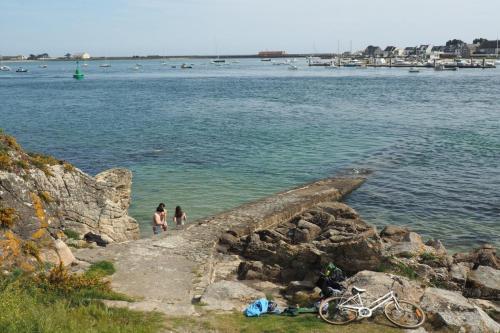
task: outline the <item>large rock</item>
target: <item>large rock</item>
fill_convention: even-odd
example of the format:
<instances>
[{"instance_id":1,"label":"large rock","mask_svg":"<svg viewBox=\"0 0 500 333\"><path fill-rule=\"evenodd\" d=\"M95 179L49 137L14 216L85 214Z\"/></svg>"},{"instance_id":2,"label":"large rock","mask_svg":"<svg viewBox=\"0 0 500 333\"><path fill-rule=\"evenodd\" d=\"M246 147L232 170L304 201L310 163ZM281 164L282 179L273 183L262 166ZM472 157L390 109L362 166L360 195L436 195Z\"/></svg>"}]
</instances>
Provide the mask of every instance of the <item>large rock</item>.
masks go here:
<instances>
[{"instance_id":1,"label":"large rock","mask_svg":"<svg viewBox=\"0 0 500 333\"><path fill-rule=\"evenodd\" d=\"M500 270L498 270L488 266L479 266L476 270L472 270L469 272L466 287L466 294L471 297L495 300L496 301L500 301Z\"/></svg>"},{"instance_id":2,"label":"large rock","mask_svg":"<svg viewBox=\"0 0 500 333\"><path fill-rule=\"evenodd\" d=\"M405 227L389 225L389 226L384 227L380 233L381 238L386 241L396 242L400 242L410 233L409 229Z\"/></svg>"},{"instance_id":3,"label":"large rock","mask_svg":"<svg viewBox=\"0 0 500 333\"><path fill-rule=\"evenodd\" d=\"M260 261L268 265L281 267L280 278L282 282L304 279L309 273L319 271L326 262L333 262L347 272L352 273L366 269L375 269L380 265L382 258L382 243L375 228L361 220L353 209L342 203L331 202L333 203L321 203L288 221L284 221L272 229L259 230L247 236L243 237L236 243L232 242L231 250L241 255L246 259ZM240 274L240 278L257 278L263 275L254 269L243 270L244 274ZM228 242L221 239L221 242Z\"/></svg>"},{"instance_id":4,"label":"large rock","mask_svg":"<svg viewBox=\"0 0 500 333\"><path fill-rule=\"evenodd\" d=\"M207 310L223 311L238 310L242 310L251 302L261 298L265 298L265 294L252 288L251 288L240 282L230 281L220 281L212 284L207 288L200 300L200 304L206 306Z\"/></svg>"},{"instance_id":5,"label":"large rock","mask_svg":"<svg viewBox=\"0 0 500 333\"><path fill-rule=\"evenodd\" d=\"M420 305L426 313L428 317L428 321L436 328L444 328L452 332L487 333L485 332L498 333L500 330L500 325L491 318L480 308L458 293L442 289L434 288L429 288L425 290Z\"/></svg>"},{"instance_id":6,"label":"large rock","mask_svg":"<svg viewBox=\"0 0 500 333\"><path fill-rule=\"evenodd\" d=\"M61 230L70 229L82 235L88 232L93 232L113 241L118 242L139 238L139 230L138 223L126 213L130 204L132 172L124 169L112 169L91 177L68 163L46 156L25 153L10 137L0 134L0 157L9 163L0 164L0 209L9 213L9 223L0 230L0 250L15 238L21 248L29 249L18 254L28 253L36 256L38 251L44 257L53 258L53 253L47 249L62 248L55 240L66 238ZM62 250L65 263L71 259L67 250Z\"/></svg>"},{"instance_id":7,"label":"large rock","mask_svg":"<svg viewBox=\"0 0 500 333\"><path fill-rule=\"evenodd\" d=\"M380 272L366 271L361 271L347 280L346 283L348 290L355 286L367 290L366 294L362 294L365 298L372 301L386 294L392 290L397 294L399 299L401 299L418 303L424 292L423 288L416 282L400 276Z\"/></svg>"},{"instance_id":8,"label":"large rock","mask_svg":"<svg viewBox=\"0 0 500 333\"><path fill-rule=\"evenodd\" d=\"M494 246L490 244L485 244L478 248L468 253L456 253L453 257L456 262L468 262L472 263L477 266L488 266L492 267L496 269L500 269L500 259L496 254L496 250Z\"/></svg>"}]
</instances>

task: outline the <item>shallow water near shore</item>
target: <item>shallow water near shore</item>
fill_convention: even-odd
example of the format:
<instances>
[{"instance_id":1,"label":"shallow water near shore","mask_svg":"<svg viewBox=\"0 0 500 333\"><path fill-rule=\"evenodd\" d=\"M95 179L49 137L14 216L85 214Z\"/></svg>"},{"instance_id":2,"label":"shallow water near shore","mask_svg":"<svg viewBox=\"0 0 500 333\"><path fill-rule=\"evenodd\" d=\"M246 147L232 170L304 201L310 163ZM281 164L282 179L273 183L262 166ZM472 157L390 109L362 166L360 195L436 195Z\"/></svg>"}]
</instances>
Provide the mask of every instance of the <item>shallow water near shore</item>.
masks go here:
<instances>
[{"instance_id":1,"label":"shallow water near shore","mask_svg":"<svg viewBox=\"0 0 500 333\"><path fill-rule=\"evenodd\" d=\"M30 73L0 72L0 127L17 138L25 148L50 154L69 161L84 171L95 174L107 168L121 166L134 171L133 200L130 212L140 222L143 235L149 235L152 212L159 202L166 202L171 213L177 204L183 206L190 220L207 216L297 185L353 169L373 171L366 184L347 198L347 203L356 209L366 221L381 226L389 224L407 225L426 236L442 239L447 247L456 250L465 249L483 242L500 244L500 69L439 72L424 70L418 74L410 74L407 69L340 69L308 68L301 59L298 72L253 60L218 67L201 60L193 60L193 69L185 70L169 67L182 61L169 61L170 66L162 66L160 61L141 61L142 67L135 71L133 61L111 61L112 68L98 68L99 62L88 62L85 80L75 81L71 77L75 64L71 62L48 62L48 69L38 68L39 63L23 63Z\"/></svg>"}]
</instances>

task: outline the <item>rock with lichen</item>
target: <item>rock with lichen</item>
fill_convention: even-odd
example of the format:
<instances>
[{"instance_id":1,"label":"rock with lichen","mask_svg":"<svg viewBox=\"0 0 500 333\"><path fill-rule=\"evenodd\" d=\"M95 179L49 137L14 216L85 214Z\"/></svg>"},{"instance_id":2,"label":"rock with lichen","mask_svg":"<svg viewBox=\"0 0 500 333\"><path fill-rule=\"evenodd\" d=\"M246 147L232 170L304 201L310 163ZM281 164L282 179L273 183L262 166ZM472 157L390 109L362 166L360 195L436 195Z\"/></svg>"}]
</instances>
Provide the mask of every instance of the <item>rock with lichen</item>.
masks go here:
<instances>
[{"instance_id":1,"label":"rock with lichen","mask_svg":"<svg viewBox=\"0 0 500 333\"><path fill-rule=\"evenodd\" d=\"M46 155L26 153L17 143L13 137L0 133L0 266L6 267L23 265L26 269L32 268L39 262L46 261L56 264L61 262L68 266L72 260L67 248L61 242L67 238L64 232L70 232L75 237L80 237L89 232L101 235L108 240L119 242L139 238L139 228L137 222L129 216L127 211L130 203L132 173L124 169L112 169L101 173L94 177L86 174L68 163Z\"/></svg>"}]
</instances>

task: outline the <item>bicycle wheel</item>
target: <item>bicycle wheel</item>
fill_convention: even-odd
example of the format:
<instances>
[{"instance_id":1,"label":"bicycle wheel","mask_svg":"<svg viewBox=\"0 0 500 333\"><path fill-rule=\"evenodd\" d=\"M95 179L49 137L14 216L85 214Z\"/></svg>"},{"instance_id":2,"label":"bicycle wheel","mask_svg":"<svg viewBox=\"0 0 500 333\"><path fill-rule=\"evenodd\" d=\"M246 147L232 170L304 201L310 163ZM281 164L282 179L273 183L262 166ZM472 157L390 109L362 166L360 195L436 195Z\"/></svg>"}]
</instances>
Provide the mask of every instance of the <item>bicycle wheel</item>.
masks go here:
<instances>
[{"instance_id":1,"label":"bicycle wheel","mask_svg":"<svg viewBox=\"0 0 500 333\"><path fill-rule=\"evenodd\" d=\"M389 320L396 325L403 328L416 328L422 325L425 321L425 314L423 310L417 305L413 303L406 301L402 300L398 300L399 310L396 306L396 302L391 302L386 305L384 309L384 313Z\"/></svg>"},{"instance_id":2,"label":"bicycle wheel","mask_svg":"<svg viewBox=\"0 0 500 333\"><path fill-rule=\"evenodd\" d=\"M325 299L320 303L319 310L319 314L322 319L330 324L339 325L345 324L355 320L358 314L356 310L339 307L340 302L344 301L346 299L339 297L330 297Z\"/></svg>"}]
</instances>

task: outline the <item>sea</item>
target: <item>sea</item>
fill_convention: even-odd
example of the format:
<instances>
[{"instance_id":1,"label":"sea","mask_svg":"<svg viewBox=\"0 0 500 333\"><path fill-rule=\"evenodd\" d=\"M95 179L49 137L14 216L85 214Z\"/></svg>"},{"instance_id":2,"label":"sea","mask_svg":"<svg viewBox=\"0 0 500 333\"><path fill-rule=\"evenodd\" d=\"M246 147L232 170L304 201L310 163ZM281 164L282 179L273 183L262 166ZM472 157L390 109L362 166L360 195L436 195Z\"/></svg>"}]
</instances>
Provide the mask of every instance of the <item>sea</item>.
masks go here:
<instances>
[{"instance_id":1,"label":"sea","mask_svg":"<svg viewBox=\"0 0 500 333\"><path fill-rule=\"evenodd\" d=\"M407 68L336 68L308 67L305 59L296 59L297 70L256 59L243 59L218 66L207 60L180 59L176 60L146 60L108 61L111 67L101 68L102 61L88 61L80 64L85 76L83 80L72 79L77 63L69 61L6 63L13 71L0 73L0 128L16 137L27 150L50 154L72 163L85 172L94 175L108 168L125 167L133 171L133 197L129 213L140 222L143 237L151 235L151 217L158 203L165 202L171 215L177 204L185 210L191 222L308 182L337 175L354 174L368 175L367 183L346 198L346 202L358 211L364 220L381 228L388 224L406 226L428 238L438 238L452 251L466 250L484 243L500 244L500 69L463 69L455 72L424 69L419 73L409 73ZM21 66L28 69L28 73L16 73L15 69ZM191 65L189 69L179 68L183 63Z\"/></svg>"}]
</instances>

